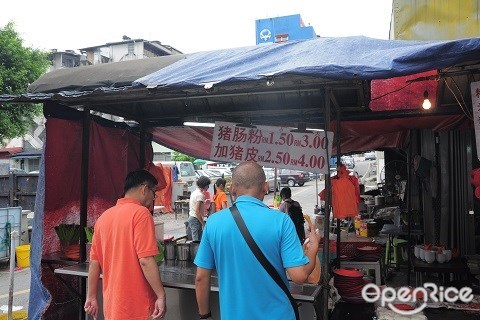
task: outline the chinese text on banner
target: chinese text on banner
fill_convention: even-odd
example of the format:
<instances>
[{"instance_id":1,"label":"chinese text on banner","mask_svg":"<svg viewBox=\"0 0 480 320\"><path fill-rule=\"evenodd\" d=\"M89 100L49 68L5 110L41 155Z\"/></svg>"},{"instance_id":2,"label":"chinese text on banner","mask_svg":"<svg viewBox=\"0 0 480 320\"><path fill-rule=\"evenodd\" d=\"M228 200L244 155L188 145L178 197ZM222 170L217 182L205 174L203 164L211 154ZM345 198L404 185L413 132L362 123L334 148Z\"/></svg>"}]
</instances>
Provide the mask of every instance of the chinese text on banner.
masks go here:
<instances>
[{"instance_id":1,"label":"chinese text on banner","mask_svg":"<svg viewBox=\"0 0 480 320\"><path fill-rule=\"evenodd\" d=\"M268 126L244 127L227 122L216 122L214 131L210 159L215 160L233 162L254 161L264 166L282 168L293 169L318 173L328 173L328 163L327 150L330 157L332 148L333 132L318 131L306 132L302 133L298 132L291 132L292 128Z\"/></svg>"}]
</instances>

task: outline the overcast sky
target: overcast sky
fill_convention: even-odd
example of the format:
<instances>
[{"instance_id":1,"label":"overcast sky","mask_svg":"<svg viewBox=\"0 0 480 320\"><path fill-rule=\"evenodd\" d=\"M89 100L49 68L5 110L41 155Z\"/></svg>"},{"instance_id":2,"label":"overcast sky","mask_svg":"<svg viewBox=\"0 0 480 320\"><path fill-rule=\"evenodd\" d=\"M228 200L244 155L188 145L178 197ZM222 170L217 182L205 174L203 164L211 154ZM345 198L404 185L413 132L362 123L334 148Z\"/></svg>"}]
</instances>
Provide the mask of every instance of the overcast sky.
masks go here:
<instances>
[{"instance_id":1,"label":"overcast sky","mask_svg":"<svg viewBox=\"0 0 480 320\"><path fill-rule=\"evenodd\" d=\"M105 1L3 0L0 11L0 27L5 26L9 21L13 21L26 46L46 50L55 49L62 50L83 48L122 40L122 36L126 35L133 39L157 40L186 53L244 46L255 45L255 20L285 15L300 14L305 24L313 26L317 35L325 37L332 36L336 37L358 35L363 35L375 38L388 39L391 15L392 0L244 0L164 1L160 0L134 1Z\"/></svg>"}]
</instances>

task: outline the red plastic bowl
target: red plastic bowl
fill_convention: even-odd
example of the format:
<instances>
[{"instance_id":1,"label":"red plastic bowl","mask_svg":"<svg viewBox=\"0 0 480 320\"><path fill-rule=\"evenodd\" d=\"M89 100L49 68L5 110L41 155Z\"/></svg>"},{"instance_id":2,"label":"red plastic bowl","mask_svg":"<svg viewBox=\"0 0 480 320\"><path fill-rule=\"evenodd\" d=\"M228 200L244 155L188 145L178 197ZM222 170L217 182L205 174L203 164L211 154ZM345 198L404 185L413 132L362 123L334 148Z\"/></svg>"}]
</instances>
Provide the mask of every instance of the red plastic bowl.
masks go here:
<instances>
[{"instance_id":1,"label":"red plastic bowl","mask_svg":"<svg viewBox=\"0 0 480 320\"><path fill-rule=\"evenodd\" d=\"M348 277L359 277L363 278L363 273L360 272L360 271L353 269L337 269L333 271L333 272L338 275Z\"/></svg>"},{"instance_id":2,"label":"red plastic bowl","mask_svg":"<svg viewBox=\"0 0 480 320\"><path fill-rule=\"evenodd\" d=\"M401 310L407 311L412 310L416 309L415 308L415 307L408 304L394 304L393 306L398 309Z\"/></svg>"}]
</instances>

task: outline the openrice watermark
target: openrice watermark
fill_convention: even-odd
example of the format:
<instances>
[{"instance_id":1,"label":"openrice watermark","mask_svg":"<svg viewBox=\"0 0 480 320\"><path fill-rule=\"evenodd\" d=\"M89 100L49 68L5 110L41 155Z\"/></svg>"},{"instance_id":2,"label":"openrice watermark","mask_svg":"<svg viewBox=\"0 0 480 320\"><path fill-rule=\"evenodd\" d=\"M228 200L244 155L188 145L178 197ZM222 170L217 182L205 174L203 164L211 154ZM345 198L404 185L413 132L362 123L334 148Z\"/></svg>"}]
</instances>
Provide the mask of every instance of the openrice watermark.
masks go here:
<instances>
[{"instance_id":1,"label":"openrice watermark","mask_svg":"<svg viewBox=\"0 0 480 320\"><path fill-rule=\"evenodd\" d=\"M362 297L366 302L373 303L379 301L382 307L388 306L390 309L399 314L406 315L412 315L422 311L427 306L427 302L439 303L444 302L448 302L453 303L459 301L466 303L472 302L473 298L472 289L468 287L459 288L438 286L433 283L426 283L421 287L414 288L404 287L397 288L387 287L381 288L373 283L369 283L364 286L362 290ZM402 310L396 307L395 304L402 304L415 305L415 308L411 310Z\"/></svg>"}]
</instances>

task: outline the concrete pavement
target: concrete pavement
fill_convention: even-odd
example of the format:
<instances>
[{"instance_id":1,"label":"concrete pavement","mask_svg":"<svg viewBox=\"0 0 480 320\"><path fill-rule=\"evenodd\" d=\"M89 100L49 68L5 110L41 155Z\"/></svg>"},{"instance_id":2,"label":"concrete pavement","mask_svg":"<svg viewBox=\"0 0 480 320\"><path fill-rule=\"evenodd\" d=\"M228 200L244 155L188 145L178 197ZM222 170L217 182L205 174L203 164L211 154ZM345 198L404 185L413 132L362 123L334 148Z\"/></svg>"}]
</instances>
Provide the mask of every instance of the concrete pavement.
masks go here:
<instances>
[{"instance_id":1,"label":"concrete pavement","mask_svg":"<svg viewBox=\"0 0 480 320\"><path fill-rule=\"evenodd\" d=\"M313 211L315 205L317 202L317 193L324 188L324 181L318 181L318 189L315 185L315 180L307 182L303 187L292 187L292 199L299 201L302 206L304 214L309 214L312 218L312 222L314 219ZM177 214L177 220L174 213L167 213L163 214L155 215L154 220L164 222L164 235L172 235L176 238L186 235L184 222L189 218L186 214ZM273 194L275 193L271 192L267 195L266 195L263 201L266 204L273 204Z\"/></svg>"}]
</instances>

